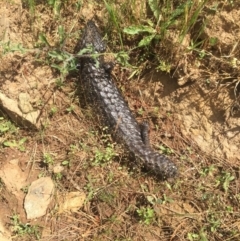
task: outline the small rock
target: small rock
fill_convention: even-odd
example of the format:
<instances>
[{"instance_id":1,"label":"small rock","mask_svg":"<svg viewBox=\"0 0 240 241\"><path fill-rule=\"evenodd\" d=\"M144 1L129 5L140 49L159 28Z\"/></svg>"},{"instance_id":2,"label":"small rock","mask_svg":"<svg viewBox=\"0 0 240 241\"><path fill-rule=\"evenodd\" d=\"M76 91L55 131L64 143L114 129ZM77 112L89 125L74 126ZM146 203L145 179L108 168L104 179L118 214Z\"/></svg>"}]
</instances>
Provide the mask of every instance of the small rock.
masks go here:
<instances>
[{"instance_id":1,"label":"small rock","mask_svg":"<svg viewBox=\"0 0 240 241\"><path fill-rule=\"evenodd\" d=\"M64 195L61 195L59 198L59 213L62 213L68 211L76 212L77 211L82 207L86 198L86 194L84 192L80 192L78 191L76 192L71 192Z\"/></svg>"},{"instance_id":2,"label":"small rock","mask_svg":"<svg viewBox=\"0 0 240 241\"><path fill-rule=\"evenodd\" d=\"M184 85L190 81L188 77L189 76L186 76L178 78L178 84L179 86L183 86Z\"/></svg>"},{"instance_id":3,"label":"small rock","mask_svg":"<svg viewBox=\"0 0 240 241\"><path fill-rule=\"evenodd\" d=\"M29 94L25 93L20 93L19 96L19 101L18 105L21 111L25 114L29 113L33 111L33 108L31 104L30 103L30 98Z\"/></svg>"},{"instance_id":4,"label":"small rock","mask_svg":"<svg viewBox=\"0 0 240 241\"><path fill-rule=\"evenodd\" d=\"M36 129L39 127L39 123L37 123L37 122L40 112L39 110L30 112L26 114L22 112L18 105L18 102L14 100L7 97L7 96L0 92L0 105L13 121L14 122L22 126L31 128ZM27 109L24 110L27 111Z\"/></svg>"},{"instance_id":5,"label":"small rock","mask_svg":"<svg viewBox=\"0 0 240 241\"><path fill-rule=\"evenodd\" d=\"M60 173L64 171L64 167L62 166L61 165L61 164L59 164L53 167L53 171L56 175L56 173Z\"/></svg>"},{"instance_id":6,"label":"small rock","mask_svg":"<svg viewBox=\"0 0 240 241\"><path fill-rule=\"evenodd\" d=\"M32 219L40 217L46 214L46 211L52 199L54 188L54 184L50 177L43 177L33 182L29 188L28 193L25 198L24 205L25 210L27 215L27 219Z\"/></svg>"}]
</instances>

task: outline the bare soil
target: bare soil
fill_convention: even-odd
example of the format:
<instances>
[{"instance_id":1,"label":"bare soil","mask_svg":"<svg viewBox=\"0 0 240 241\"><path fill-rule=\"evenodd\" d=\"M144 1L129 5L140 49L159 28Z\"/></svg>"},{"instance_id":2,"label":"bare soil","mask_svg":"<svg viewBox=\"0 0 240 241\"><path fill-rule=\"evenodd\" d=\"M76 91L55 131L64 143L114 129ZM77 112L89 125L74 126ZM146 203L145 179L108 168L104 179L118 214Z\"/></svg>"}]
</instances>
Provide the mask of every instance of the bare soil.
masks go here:
<instances>
[{"instance_id":1,"label":"bare soil","mask_svg":"<svg viewBox=\"0 0 240 241\"><path fill-rule=\"evenodd\" d=\"M38 120L40 128L36 130L20 127L17 134L5 134L0 136L1 143L9 139L18 141L27 137L24 150L14 147L0 147L0 239L13 240L38 240L34 235L17 235L11 221L13 215L18 214L22 223L37 224L42 235L40 240L234 240L240 240L240 184L239 180L240 146L240 92L239 88L240 60L240 9L223 3L218 11L212 11L214 3L207 8L205 17L207 24L199 39L218 39L216 45L206 48L207 58L199 58L193 51L183 52L190 44L190 40L200 26L196 25L181 44L177 41L173 30L162 44L164 50L161 54L172 63L172 69L170 74L149 70L139 78L128 80L131 71L115 66L114 77L139 122L146 120L150 123L150 137L153 147L160 151L163 145L179 169L179 174L175 179L162 182L137 168L131 169L127 163L132 159L114 142L115 157L109 162L92 164L96 159L96 151L105 152L106 144L113 143L110 136L106 136L93 115L92 110L80 107L77 91L77 76L67 76L63 85L60 87L55 84L60 77L59 72L50 67L45 49L39 51L41 44L38 39L39 33L44 33L51 46L56 46L59 38L57 31L59 25L63 25L69 35L65 43L65 50L72 53L86 20L94 17L100 25L105 23L104 17L107 13L98 2L85 1L79 12L74 12L75 1L69 1L61 10L61 18L56 17L51 9L41 2L35 6L35 17L20 0L10 1L2 0L0 11L0 40L5 43L22 44L29 52L9 52L5 55L2 48L0 72L0 88L2 93L18 102L20 93L27 93L31 97L30 105L41 112ZM57 179L52 168L66 160L70 162L70 168L64 167L71 177L88 196L83 208L73 213L58 214L56 198L45 216L36 220L27 220L23 207L25 194L21 189L29 185L40 176L53 176L57 192L63 193L75 190L68 178ZM144 207L153 209L155 213L153 221L150 225L144 224L136 211ZM43 165L45 153L50 154L54 161L53 165ZM197 21L201 26L203 19ZM229 181L229 175L234 178Z\"/></svg>"}]
</instances>

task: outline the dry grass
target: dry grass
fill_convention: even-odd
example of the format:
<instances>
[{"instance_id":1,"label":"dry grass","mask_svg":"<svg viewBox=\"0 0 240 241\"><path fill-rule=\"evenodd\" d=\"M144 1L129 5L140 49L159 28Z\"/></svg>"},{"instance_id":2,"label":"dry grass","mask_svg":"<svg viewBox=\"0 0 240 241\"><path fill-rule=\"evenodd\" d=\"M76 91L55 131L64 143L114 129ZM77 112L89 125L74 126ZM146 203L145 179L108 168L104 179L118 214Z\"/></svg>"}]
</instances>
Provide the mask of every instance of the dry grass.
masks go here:
<instances>
[{"instance_id":1,"label":"dry grass","mask_svg":"<svg viewBox=\"0 0 240 241\"><path fill-rule=\"evenodd\" d=\"M53 70L53 77L61 81L50 83L43 111L44 120L41 131L19 130L18 134L10 134L16 139L27 137L26 151L32 156L31 168L46 176L53 176L59 193L75 190L68 178L55 176L52 171L53 165L43 165L43 157L45 153L51 156L55 165L67 160L69 164L65 169L71 177L86 193L87 199L83 208L77 212L59 215L54 207L44 218L37 220L43 231L41 240L126 240L181 240L200 241L227 240L236 241L240 239L240 224L239 163L231 165L222 158L217 158L202 152L190 137L183 135L178 118L167 111L159 111L157 117L154 110L148 110L156 104L150 100L140 100L136 94L136 84L128 79L129 70L116 68L114 74L131 107L136 113L139 121L146 119L150 120L152 129L151 138L153 146L159 149L159 143L164 143L164 152L171 156L179 168L179 174L175 179L162 182L138 168L133 168L131 156L111 139L103 130L91 109L81 107L76 91L77 76L73 76ZM136 4L141 9L146 8L137 1L124 2L121 10L117 4L109 3L108 12L102 3L87 1L53 1L53 6L46 3L34 4L34 0L28 0L28 7L23 5L24 20L22 26L28 26L29 32L24 34L26 48L36 47L45 53L39 57L35 55L35 49L29 54L38 60L38 65L62 64L48 57L45 52L55 49L72 53L80 34L79 31L84 25L86 18L94 17L106 26L106 18L115 19L110 26L110 30L106 31L110 49L116 52L133 48L141 40L141 36L128 37L118 30L135 23L141 23L139 16L141 11L136 12ZM213 81L213 76L217 76L221 82L227 78L231 78L233 87L238 87L239 65L235 68L229 59L224 58L219 54L217 45L208 49L209 36L202 35L203 43L189 51L189 39L184 44L175 40L184 29L178 29L179 22L175 22L165 36L160 45L154 43L143 50L137 49L130 52L131 64L139 67L135 73L143 73L149 66L163 68L170 64L170 72L178 77L185 76L184 84L194 81L200 77ZM15 236L14 240L37 240L34 235ZM202 11L207 14L213 7L214 3L210 1ZM188 34L196 31L197 24L193 24L183 37L188 38ZM222 1L219 10L233 7L226 1ZM192 70L197 71L193 63L197 59L202 67L194 74ZM239 51L233 49L231 59L235 58L239 61ZM196 5L187 12L190 21ZM59 33L59 25L66 29L63 34ZM35 43L40 32L44 37ZM199 51L204 51L204 56L199 59ZM143 91L149 87L145 85L138 88ZM236 95L232 102L239 104ZM65 42L61 42L62 36L67 37ZM174 0L171 9L177 6ZM180 71L185 63L185 72ZM201 12L197 20L202 21ZM45 37L51 47L46 46ZM201 41L198 35L195 41ZM106 161L110 155L110 160Z\"/></svg>"}]
</instances>

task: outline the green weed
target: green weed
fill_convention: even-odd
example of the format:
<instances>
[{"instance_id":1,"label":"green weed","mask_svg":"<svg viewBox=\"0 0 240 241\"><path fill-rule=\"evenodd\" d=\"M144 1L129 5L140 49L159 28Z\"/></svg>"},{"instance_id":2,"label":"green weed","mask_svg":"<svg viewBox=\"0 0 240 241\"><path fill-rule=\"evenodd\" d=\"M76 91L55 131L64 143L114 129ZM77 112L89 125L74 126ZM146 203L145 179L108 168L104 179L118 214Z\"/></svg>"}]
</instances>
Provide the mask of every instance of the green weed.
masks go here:
<instances>
[{"instance_id":1,"label":"green weed","mask_svg":"<svg viewBox=\"0 0 240 241\"><path fill-rule=\"evenodd\" d=\"M18 141L14 140L10 141L4 141L3 144L5 147L15 147L19 150L21 151L25 151L25 147L24 145L27 140L27 138L23 137L25 138L23 138Z\"/></svg>"},{"instance_id":2,"label":"green weed","mask_svg":"<svg viewBox=\"0 0 240 241\"><path fill-rule=\"evenodd\" d=\"M98 148L95 152L95 156L92 160L92 164L93 166L97 166L101 165L102 166L109 162L112 158L116 156L116 154L114 150L114 145L109 143L105 149L104 151L103 151L99 149Z\"/></svg>"},{"instance_id":3,"label":"green weed","mask_svg":"<svg viewBox=\"0 0 240 241\"><path fill-rule=\"evenodd\" d=\"M44 153L43 156L43 161L47 166L52 165L54 164L54 160L53 156L49 153Z\"/></svg>"},{"instance_id":4,"label":"green weed","mask_svg":"<svg viewBox=\"0 0 240 241\"><path fill-rule=\"evenodd\" d=\"M60 171L59 173L54 173L54 180L58 181L61 180L62 180L63 175Z\"/></svg>"},{"instance_id":5,"label":"green weed","mask_svg":"<svg viewBox=\"0 0 240 241\"><path fill-rule=\"evenodd\" d=\"M66 160L62 161L61 164L62 166L66 166L70 167L71 165L70 166L70 161Z\"/></svg>"},{"instance_id":6,"label":"green weed","mask_svg":"<svg viewBox=\"0 0 240 241\"><path fill-rule=\"evenodd\" d=\"M90 202L88 201L92 200L95 195L97 191L94 187L95 182L96 184L96 179L92 178L92 176L91 175L87 175L87 181L88 181L84 188L84 189L87 193L87 197L85 202Z\"/></svg>"},{"instance_id":7,"label":"green weed","mask_svg":"<svg viewBox=\"0 0 240 241\"><path fill-rule=\"evenodd\" d=\"M158 63L159 63L157 67L156 68L157 72L159 70L165 72L170 73L171 68L171 64L166 62L166 61L159 59L158 58Z\"/></svg>"},{"instance_id":8,"label":"green weed","mask_svg":"<svg viewBox=\"0 0 240 241\"><path fill-rule=\"evenodd\" d=\"M208 241L207 236L204 230L202 228L199 233L191 233L191 232L187 234L187 239L190 241Z\"/></svg>"},{"instance_id":9,"label":"green weed","mask_svg":"<svg viewBox=\"0 0 240 241\"><path fill-rule=\"evenodd\" d=\"M229 188L230 182L231 182L236 178L232 175L230 174L232 173L227 172L223 172L217 179L217 184L215 185L220 186L221 186L225 192L227 192Z\"/></svg>"},{"instance_id":10,"label":"green weed","mask_svg":"<svg viewBox=\"0 0 240 241\"><path fill-rule=\"evenodd\" d=\"M210 226L210 230L211 232L215 232L220 226L221 224L221 220L216 214L212 213L207 216L208 225Z\"/></svg>"},{"instance_id":11,"label":"green weed","mask_svg":"<svg viewBox=\"0 0 240 241\"><path fill-rule=\"evenodd\" d=\"M69 114L73 112L75 107L71 105L70 107L66 108L66 110Z\"/></svg>"},{"instance_id":12,"label":"green weed","mask_svg":"<svg viewBox=\"0 0 240 241\"><path fill-rule=\"evenodd\" d=\"M63 2L65 1L57 0L48 0L48 4L52 7L54 15L57 17L61 16L60 15L60 12L62 4L62 2Z\"/></svg>"},{"instance_id":13,"label":"green weed","mask_svg":"<svg viewBox=\"0 0 240 241\"><path fill-rule=\"evenodd\" d=\"M16 134L18 132L19 128L18 128L10 121L6 120L2 117L0 117L0 136L7 133L12 134Z\"/></svg>"},{"instance_id":14,"label":"green weed","mask_svg":"<svg viewBox=\"0 0 240 241\"><path fill-rule=\"evenodd\" d=\"M214 165L210 165L210 166L202 168L202 170L200 172L201 175L205 177L205 176L212 175L212 174L216 169Z\"/></svg>"},{"instance_id":15,"label":"green weed","mask_svg":"<svg viewBox=\"0 0 240 241\"><path fill-rule=\"evenodd\" d=\"M60 16L60 12L62 4L62 2L63 2L65 1L57 0L47 0L48 5L52 7L54 15L56 16L54 17L58 17ZM23 0L23 1L27 6L30 12L32 18L35 14L36 3L35 0ZM78 3L79 5L79 2Z\"/></svg>"},{"instance_id":16,"label":"green weed","mask_svg":"<svg viewBox=\"0 0 240 241\"><path fill-rule=\"evenodd\" d=\"M156 30L153 26L153 23L150 21L148 21L148 25L133 26L125 27L123 30L124 33L131 35L135 35L145 33L149 34L143 38L138 44L138 48L139 47L149 46L152 40L155 38L159 37Z\"/></svg>"},{"instance_id":17,"label":"green weed","mask_svg":"<svg viewBox=\"0 0 240 241\"><path fill-rule=\"evenodd\" d=\"M22 53L23 54L27 53L29 50L23 47L22 44L16 43L12 43L9 41L7 42L0 42L0 47L2 47L2 54L5 55L9 53L18 52Z\"/></svg>"},{"instance_id":18,"label":"green weed","mask_svg":"<svg viewBox=\"0 0 240 241\"><path fill-rule=\"evenodd\" d=\"M120 17L114 4L112 4L109 2L105 0L104 0L105 6L108 12L109 16L109 22L112 23L117 30L117 31L119 38L121 47L123 48L123 42L121 32L120 21Z\"/></svg>"},{"instance_id":19,"label":"green weed","mask_svg":"<svg viewBox=\"0 0 240 241\"><path fill-rule=\"evenodd\" d=\"M56 106L53 106L50 110L50 114L49 112L50 117L52 117L57 113L58 109Z\"/></svg>"},{"instance_id":20,"label":"green weed","mask_svg":"<svg viewBox=\"0 0 240 241\"><path fill-rule=\"evenodd\" d=\"M160 144L159 148L162 152L162 153L166 155L170 155L174 153L174 152L171 148L165 147L161 145Z\"/></svg>"},{"instance_id":21,"label":"green weed","mask_svg":"<svg viewBox=\"0 0 240 241\"><path fill-rule=\"evenodd\" d=\"M126 66L131 67L129 66L133 67L129 62L129 60L130 58L128 53L122 50L123 51L116 52L118 53L113 54L116 61L122 65L123 67Z\"/></svg>"},{"instance_id":22,"label":"green weed","mask_svg":"<svg viewBox=\"0 0 240 241\"><path fill-rule=\"evenodd\" d=\"M2 140L2 144L5 148L6 147L16 148L21 151L25 151L25 143L27 140L28 139L24 137L19 140L12 140L19 130L11 121L6 120L2 117L0 117L0 136L3 136Z\"/></svg>"},{"instance_id":23,"label":"green weed","mask_svg":"<svg viewBox=\"0 0 240 241\"><path fill-rule=\"evenodd\" d=\"M184 21L180 24L184 23L181 29L180 38L180 42L182 42L182 41L188 32L189 32L196 22L203 8L206 4L208 1L209 0L199 1L196 0L192 1L186 1L180 8L184 10ZM199 36L202 32L204 27L204 24L202 28L199 32ZM182 7L184 8L181 8Z\"/></svg>"},{"instance_id":24,"label":"green weed","mask_svg":"<svg viewBox=\"0 0 240 241\"><path fill-rule=\"evenodd\" d=\"M16 214L11 217L10 216L11 223L13 227L13 230L15 234L21 236L28 235L32 237L35 237L38 241L41 237L39 227L38 225L31 225L27 223L25 224L21 222L18 215Z\"/></svg>"},{"instance_id":25,"label":"green weed","mask_svg":"<svg viewBox=\"0 0 240 241\"><path fill-rule=\"evenodd\" d=\"M136 210L138 215L140 219L140 222L146 224L146 225L150 225L155 219L155 214L154 209L153 209L149 207L145 208L146 207L141 207L141 208Z\"/></svg>"},{"instance_id":26,"label":"green weed","mask_svg":"<svg viewBox=\"0 0 240 241\"><path fill-rule=\"evenodd\" d=\"M158 201L160 203L164 204L173 202L173 199L166 196L166 194L163 194L163 198Z\"/></svg>"},{"instance_id":27,"label":"green weed","mask_svg":"<svg viewBox=\"0 0 240 241\"><path fill-rule=\"evenodd\" d=\"M33 17L35 13L35 7L36 5L35 0L23 0L23 1L28 7L30 12L30 16Z\"/></svg>"},{"instance_id":28,"label":"green weed","mask_svg":"<svg viewBox=\"0 0 240 241\"><path fill-rule=\"evenodd\" d=\"M58 87L62 87L66 77L70 72L77 69L76 58L74 55L60 50L53 50L48 52L48 56L50 57L49 62L52 68L57 69L60 73L60 77L56 80L56 84Z\"/></svg>"},{"instance_id":29,"label":"green weed","mask_svg":"<svg viewBox=\"0 0 240 241\"><path fill-rule=\"evenodd\" d=\"M158 40L163 38L167 31L169 29L173 26L179 28L180 32L179 37L181 42L186 35L195 24L200 13L203 8L207 2L207 0L201 2L188 0L181 4L180 4L174 9L172 1L168 0L164 1L161 5L159 0L147 0L154 17L154 21L147 19L146 24L142 25L134 25L124 28L123 32L130 35L137 35L145 33L146 34L138 44L138 48L139 47L149 46L154 39Z\"/></svg>"}]
</instances>

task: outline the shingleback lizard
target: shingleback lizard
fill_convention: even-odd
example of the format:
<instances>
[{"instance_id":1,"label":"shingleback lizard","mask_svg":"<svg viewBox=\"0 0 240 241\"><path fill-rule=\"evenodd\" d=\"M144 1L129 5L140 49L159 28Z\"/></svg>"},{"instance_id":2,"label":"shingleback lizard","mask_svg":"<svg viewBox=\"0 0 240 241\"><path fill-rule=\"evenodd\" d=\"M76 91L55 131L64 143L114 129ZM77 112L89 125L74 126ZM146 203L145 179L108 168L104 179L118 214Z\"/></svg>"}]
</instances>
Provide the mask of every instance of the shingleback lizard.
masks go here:
<instances>
[{"instance_id":1,"label":"shingleback lizard","mask_svg":"<svg viewBox=\"0 0 240 241\"><path fill-rule=\"evenodd\" d=\"M112 64L106 63L100 55L104 53L106 49L106 45L102 38L98 28L92 20L87 22L80 42L78 51L88 48L87 53L79 58L80 68L80 87L84 92L87 103L94 107L97 113L101 118L103 122L102 124L109 127L113 136L122 141L131 153L132 152L138 160L139 158L142 165L150 171L164 179L175 176L177 169L174 163L167 157L153 150L148 144L147 124L143 124L144 129L139 125L135 119L121 93L116 86L111 76Z\"/></svg>"}]
</instances>

